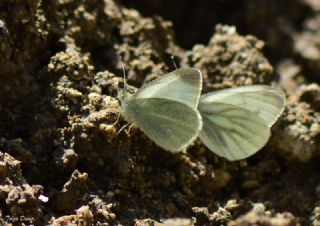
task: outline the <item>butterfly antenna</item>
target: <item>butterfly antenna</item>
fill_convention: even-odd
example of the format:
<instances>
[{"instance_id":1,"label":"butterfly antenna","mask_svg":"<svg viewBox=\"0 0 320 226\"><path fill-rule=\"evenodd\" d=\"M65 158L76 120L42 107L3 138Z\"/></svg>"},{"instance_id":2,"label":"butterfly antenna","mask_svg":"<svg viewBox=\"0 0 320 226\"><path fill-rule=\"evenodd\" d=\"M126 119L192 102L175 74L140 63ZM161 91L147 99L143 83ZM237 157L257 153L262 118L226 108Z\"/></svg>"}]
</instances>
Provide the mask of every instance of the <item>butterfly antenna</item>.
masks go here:
<instances>
[{"instance_id":1,"label":"butterfly antenna","mask_svg":"<svg viewBox=\"0 0 320 226\"><path fill-rule=\"evenodd\" d=\"M171 59L174 66L176 70L178 69L177 65L175 61L175 59L173 55L171 55Z\"/></svg>"},{"instance_id":2,"label":"butterfly antenna","mask_svg":"<svg viewBox=\"0 0 320 226\"><path fill-rule=\"evenodd\" d=\"M124 90L126 93L126 74L125 67L123 61L121 61L123 72L123 76Z\"/></svg>"}]
</instances>

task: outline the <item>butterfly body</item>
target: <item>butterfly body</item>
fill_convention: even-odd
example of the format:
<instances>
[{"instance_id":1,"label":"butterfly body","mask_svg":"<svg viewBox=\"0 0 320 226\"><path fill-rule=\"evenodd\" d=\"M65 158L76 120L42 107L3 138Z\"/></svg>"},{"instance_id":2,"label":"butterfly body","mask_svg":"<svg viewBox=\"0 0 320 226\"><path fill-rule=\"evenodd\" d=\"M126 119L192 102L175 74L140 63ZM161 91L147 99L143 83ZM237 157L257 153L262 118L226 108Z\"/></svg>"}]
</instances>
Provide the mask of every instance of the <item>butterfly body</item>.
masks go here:
<instances>
[{"instance_id":1,"label":"butterfly body","mask_svg":"<svg viewBox=\"0 0 320 226\"><path fill-rule=\"evenodd\" d=\"M134 107L134 105L132 105L130 99L132 98L133 94L130 93L123 90L119 93L118 97L120 101L121 105L120 108L120 112L122 116L123 116L126 121L131 123L134 121L134 117L132 113L135 112Z\"/></svg>"},{"instance_id":2,"label":"butterfly body","mask_svg":"<svg viewBox=\"0 0 320 226\"><path fill-rule=\"evenodd\" d=\"M202 126L202 121L201 116L197 109L197 107L200 96L202 84L202 75L197 69L191 68L182 68L161 77L149 83L141 88L134 94L127 93L125 90L120 93L121 113L126 120L140 128L146 135L158 145L164 149L173 152L177 152L186 148L198 135Z\"/></svg>"},{"instance_id":3,"label":"butterfly body","mask_svg":"<svg viewBox=\"0 0 320 226\"><path fill-rule=\"evenodd\" d=\"M199 104L199 110L202 116L204 124L199 136L203 143L214 153L231 161L240 160L249 157L261 149L267 142L270 135L270 128L282 113L285 105L285 96L283 92L270 86L259 85L248 86L233 88L211 92L201 96Z\"/></svg>"}]
</instances>

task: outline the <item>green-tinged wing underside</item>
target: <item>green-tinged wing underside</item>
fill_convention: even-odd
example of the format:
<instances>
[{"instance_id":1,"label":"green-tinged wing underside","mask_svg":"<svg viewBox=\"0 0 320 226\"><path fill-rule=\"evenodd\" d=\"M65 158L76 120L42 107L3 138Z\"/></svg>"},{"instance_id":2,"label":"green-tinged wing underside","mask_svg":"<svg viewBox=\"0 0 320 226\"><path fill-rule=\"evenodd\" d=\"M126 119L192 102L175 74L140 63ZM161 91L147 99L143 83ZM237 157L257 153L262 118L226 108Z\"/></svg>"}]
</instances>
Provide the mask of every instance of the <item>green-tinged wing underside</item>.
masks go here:
<instances>
[{"instance_id":1,"label":"green-tinged wing underside","mask_svg":"<svg viewBox=\"0 0 320 226\"><path fill-rule=\"evenodd\" d=\"M181 151L197 137L202 125L201 117L199 113L186 105L172 100L153 98L149 98L147 99L137 99L132 102L132 111L134 111L134 116L135 122L144 132L147 136L164 149L173 152Z\"/></svg>"},{"instance_id":2,"label":"green-tinged wing underside","mask_svg":"<svg viewBox=\"0 0 320 226\"><path fill-rule=\"evenodd\" d=\"M161 77L145 85L136 93L134 97L135 99L146 98L158 98L167 99L180 102L185 104L194 109L198 108L197 107L202 87L202 76L201 72L197 69L193 68L180 68Z\"/></svg>"},{"instance_id":3,"label":"green-tinged wing underside","mask_svg":"<svg viewBox=\"0 0 320 226\"><path fill-rule=\"evenodd\" d=\"M228 104L235 106L238 106L258 115L269 125L267 126L272 126L284 110L285 102L285 95L282 90L273 88L271 86L261 85L257 85L253 86L248 86L226 89L213 92L201 96L200 102L214 105L216 102Z\"/></svg>"},{"instance_id":4,"label":"green-tinged wing underside","mask_svg":"<svg viewBox=\"0 0 320 226\"><path fill-rule=\"evenodd\" d=\"M235 105L220 103L210 103L200 102L199 108L203 121L203 127L200 133L200 138L205 145L212 151L218 155L232 161L243 159L252 155L255 153L265 145L270 135L270 130L266 122L256 114Z\"/></svg>"}]
</instances>

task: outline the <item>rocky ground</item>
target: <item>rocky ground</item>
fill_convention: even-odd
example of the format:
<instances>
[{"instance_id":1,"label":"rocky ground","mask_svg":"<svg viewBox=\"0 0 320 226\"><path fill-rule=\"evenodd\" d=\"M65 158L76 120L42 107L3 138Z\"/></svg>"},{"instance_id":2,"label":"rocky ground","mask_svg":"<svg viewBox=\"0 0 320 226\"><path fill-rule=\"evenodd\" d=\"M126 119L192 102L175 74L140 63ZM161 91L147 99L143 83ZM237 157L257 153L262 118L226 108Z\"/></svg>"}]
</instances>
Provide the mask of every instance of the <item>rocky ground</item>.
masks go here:
<instances>
[{"instance_id":1,"label":"rocky ground","mask_svg":"<svg viewBox=\"0 0 320 226\"><path fill-rule=\"evenodd\" d=\"M277 0L174 1L164 0L160 1L66 0L2 0L0 4L0 182L0 225L7 225L185 225L227 225L231 226L254 225L265 226L320 225L320 178L319 174L320 132L320 5L319 0ZM126 122L122 119L115 125L119 111L119 103L116 97L123 75L121 64L122 59L127 67L129 84L138 87L162 74L174 70L171 55L180 67L190 66L200 68L204 77L203 92L235 86L258 84L273 84L283 88L287 96L287 105L284 113L274 127L271 139L263 150L246 160L231 162L218 157L207 150L198 139L185 153L172 154L159 148L138 129L125 130L117 136L117 132Z\"/></svg>"}]
</instances>

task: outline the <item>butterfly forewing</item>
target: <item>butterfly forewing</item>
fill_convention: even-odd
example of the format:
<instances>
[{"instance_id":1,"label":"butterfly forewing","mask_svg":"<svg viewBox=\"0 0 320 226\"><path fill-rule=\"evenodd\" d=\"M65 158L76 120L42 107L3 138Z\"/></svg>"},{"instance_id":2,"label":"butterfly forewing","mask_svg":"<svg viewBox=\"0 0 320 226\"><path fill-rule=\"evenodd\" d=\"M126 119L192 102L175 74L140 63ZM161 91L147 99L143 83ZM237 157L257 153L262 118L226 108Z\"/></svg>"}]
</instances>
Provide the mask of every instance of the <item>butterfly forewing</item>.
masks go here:
<instances>
[{"instance_id":1,"label":"butterfly forewing","mask_svg":"<svg viewBox=\"0 0 320 226\"><path fill-rule=\"evenodd\" d=\"M212 92L208 94L201 96L201 102L212 103L218 102L238 106L258 115L271 127L284 110L285 102L285 94L279 89L272 88L271 86L261 85L256 85L254 86L248 86L233 88Z\"/></svg>"},{"instance_id":2,"label":"butterfly forewing","mask_svg":"<svg viewBox=\"0 0 320 226\"><path fill-rule=\"evenodd\" d=\"M136 93L135 98L159 98L172 100L180 102L185 104L195 109L197 108L198 103L201 92L202 86L202 76L201 72L197 69L193 68L180 68L161 77L149 83L144 86Z\"/></svg>"}]
</instances>

